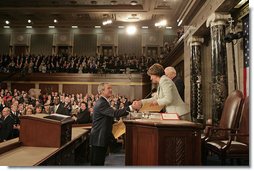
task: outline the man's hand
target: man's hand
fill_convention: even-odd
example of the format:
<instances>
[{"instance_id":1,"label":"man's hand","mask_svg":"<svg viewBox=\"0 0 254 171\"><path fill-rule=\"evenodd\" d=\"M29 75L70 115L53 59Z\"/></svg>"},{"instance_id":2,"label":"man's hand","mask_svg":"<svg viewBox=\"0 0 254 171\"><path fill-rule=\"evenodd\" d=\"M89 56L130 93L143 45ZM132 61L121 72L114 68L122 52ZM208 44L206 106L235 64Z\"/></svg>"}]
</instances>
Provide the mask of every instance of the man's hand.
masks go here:
<instances>
[{"instance_id":1,"label":"man's hand","mask_svg":"<svg viewBox=\"0 0 254 171\"><path fill-rule=\"evenodd\" d=\"M131 105L134 110L140 110L140 109L142 106L142 102L140 101L133 101L132 105Z\"/></svg>"}]
</instances>

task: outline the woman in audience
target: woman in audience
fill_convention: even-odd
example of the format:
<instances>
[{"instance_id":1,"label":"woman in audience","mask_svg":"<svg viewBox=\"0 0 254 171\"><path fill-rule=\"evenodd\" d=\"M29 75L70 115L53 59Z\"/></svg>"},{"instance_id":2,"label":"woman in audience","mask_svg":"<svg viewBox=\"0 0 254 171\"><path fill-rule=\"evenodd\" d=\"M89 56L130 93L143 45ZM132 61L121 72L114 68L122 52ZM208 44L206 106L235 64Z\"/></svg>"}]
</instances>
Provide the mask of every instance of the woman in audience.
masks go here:
<instances>
[{"instance_id":1,"label":"woman in audience","mask_svg":"<svg viewBox=\"0 0 254 171\"><path fill-rule=\"evenodd\" d=\"M39 104L37 106L36 104L35 110L35 114L42 114L43 112L42 113L43 109L42 111L42 106L43 105Z\"/></svg>"},{"instance_id":2,"label":"woman in audience","mask_svg":"<svg viewBox=\"0 0 254 171\"><path fill-rule=\"evenodd\" d=\"M50 104L49 103L45 103L44 106L44 108L43 113L47 114L51 114L50 108Z\"/></svg>"},{"instance_id":3,"label":"woman in audience","mask_svg":"<svg viewBox=\"0 0 254 171\"><path fill-rule=\"evenodd\" d=\"M31 107L27 107L26 110L25 116L26 115L33 115L34 113L33 114L33 109Z\"/></svg>"}]
</instances>

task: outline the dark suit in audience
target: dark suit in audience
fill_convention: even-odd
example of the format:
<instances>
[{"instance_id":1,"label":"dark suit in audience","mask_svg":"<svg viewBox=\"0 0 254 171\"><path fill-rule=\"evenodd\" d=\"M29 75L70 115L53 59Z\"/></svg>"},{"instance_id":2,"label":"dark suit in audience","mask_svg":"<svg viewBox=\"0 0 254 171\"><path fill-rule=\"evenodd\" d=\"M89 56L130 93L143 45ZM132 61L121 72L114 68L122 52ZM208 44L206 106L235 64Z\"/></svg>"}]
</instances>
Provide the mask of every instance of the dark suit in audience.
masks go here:
<instances>
[{"instance_id":1,"label":"dark suit in audience","mask_svg":"<svg viewBox=\"0 0 254 171\"><path fill-rule=\"evenodd\" d=\"M13 119L10 113L10 109L6 107L5 107L2 112L3 117L0 119L2 120L0 132L0 142L8 140L13 138L13 127L15 123L14 117Z\"/></svg>"},{"instance_id":2,"label":"dark suit in audience","mask_svg":"<svg viewBox=\"0 0 254 171\"><path fill-rule=\"evenodd\" d=\"M90 123L91 121L90 112L88 108L87 109L87 104L84 102L82 102L80 108L79 112L77 114L77 118L76 122L77 124L81 124Z\"/></svg>"},{"instance_id":3,"label":"dark suit in audience","mask_svg":"<svg viewBox=\"0 0 254 171\"><path fill-rule=\"evenodd\" d=\"M64 103L60 103L59 97L54 97L54 105L52 106L50 111L52 112L50 113L55 113L59 114L66 115L70 116L69 110L67 106L65 108L65 104Z\"/></svg>"},{"instance_id":4,"label":"dark suit in audience","mask_svg":"<svg viewBox=\"0 0 254 171\"><path fill-rule=\"evenodd\" d=\"M75 121L79 124L91 123L91 119L89 110L87 108L84 110L80 110L77 114L77 121Z\"/></svg>"}]
</instances>

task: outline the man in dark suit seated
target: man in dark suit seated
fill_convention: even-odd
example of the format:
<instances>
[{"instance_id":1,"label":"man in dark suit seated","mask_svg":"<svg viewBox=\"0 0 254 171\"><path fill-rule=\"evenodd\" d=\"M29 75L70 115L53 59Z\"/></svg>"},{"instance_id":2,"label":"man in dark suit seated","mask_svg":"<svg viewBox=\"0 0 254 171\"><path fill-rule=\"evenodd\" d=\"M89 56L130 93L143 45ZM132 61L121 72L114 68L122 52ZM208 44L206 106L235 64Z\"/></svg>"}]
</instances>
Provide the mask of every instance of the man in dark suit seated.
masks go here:
<instances>
[{"instance_id":1,"label":"man in dark suit seated","mask_svg":"<svg viewBox=\"0 0 254 171\"><path fill-rule=\"evenodd\" d=\"M112 126L114 119L114 117L119 117L128 115L128 113L134 109L135 110L139 109L141 108L140 104L136 101L133 102L132 105L125 107L122 109L113 109L110 105L109 99L112 95L112 86L108 83L101 83L98 87L98 93L100 94L100 98L96 101L96 103L94 107L92 127L90 136L91 154L91 165L104 165L107 150L112 133Z\"/></svg>"}]
</instances>

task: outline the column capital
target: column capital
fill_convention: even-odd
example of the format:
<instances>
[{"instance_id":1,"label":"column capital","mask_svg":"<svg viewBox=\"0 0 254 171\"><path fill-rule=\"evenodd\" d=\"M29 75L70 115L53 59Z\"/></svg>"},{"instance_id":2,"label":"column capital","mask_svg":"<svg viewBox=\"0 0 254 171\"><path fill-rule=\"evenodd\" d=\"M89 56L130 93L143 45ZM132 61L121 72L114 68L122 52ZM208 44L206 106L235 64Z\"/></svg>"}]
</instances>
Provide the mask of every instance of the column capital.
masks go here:
<instances>
[{"instance_id":1,"label":"column capital","mask_svg":"<svg viewBox=\"0 0 254 171\"><path fill-rule=\"evenodd\" d=\"M200 45L204 42L204 38L196 36L192 36L188 39L187 44L190 46L196 45Z\"/></svg>"},{"instance_id":2,"label":"column capital","mask_svg":"<svg viewBox=\"0 0 254 171\"><path fill-rule=\"evenodd\" d=\"M231 15L230 14L222 13L214 13L212 14L208 17L208 18L206 22L206 26L208 27L211 26L211 27L215 25L226 25L226 20L227 22L230 17L231 19Z\"/></svg>"}]
</instances>

